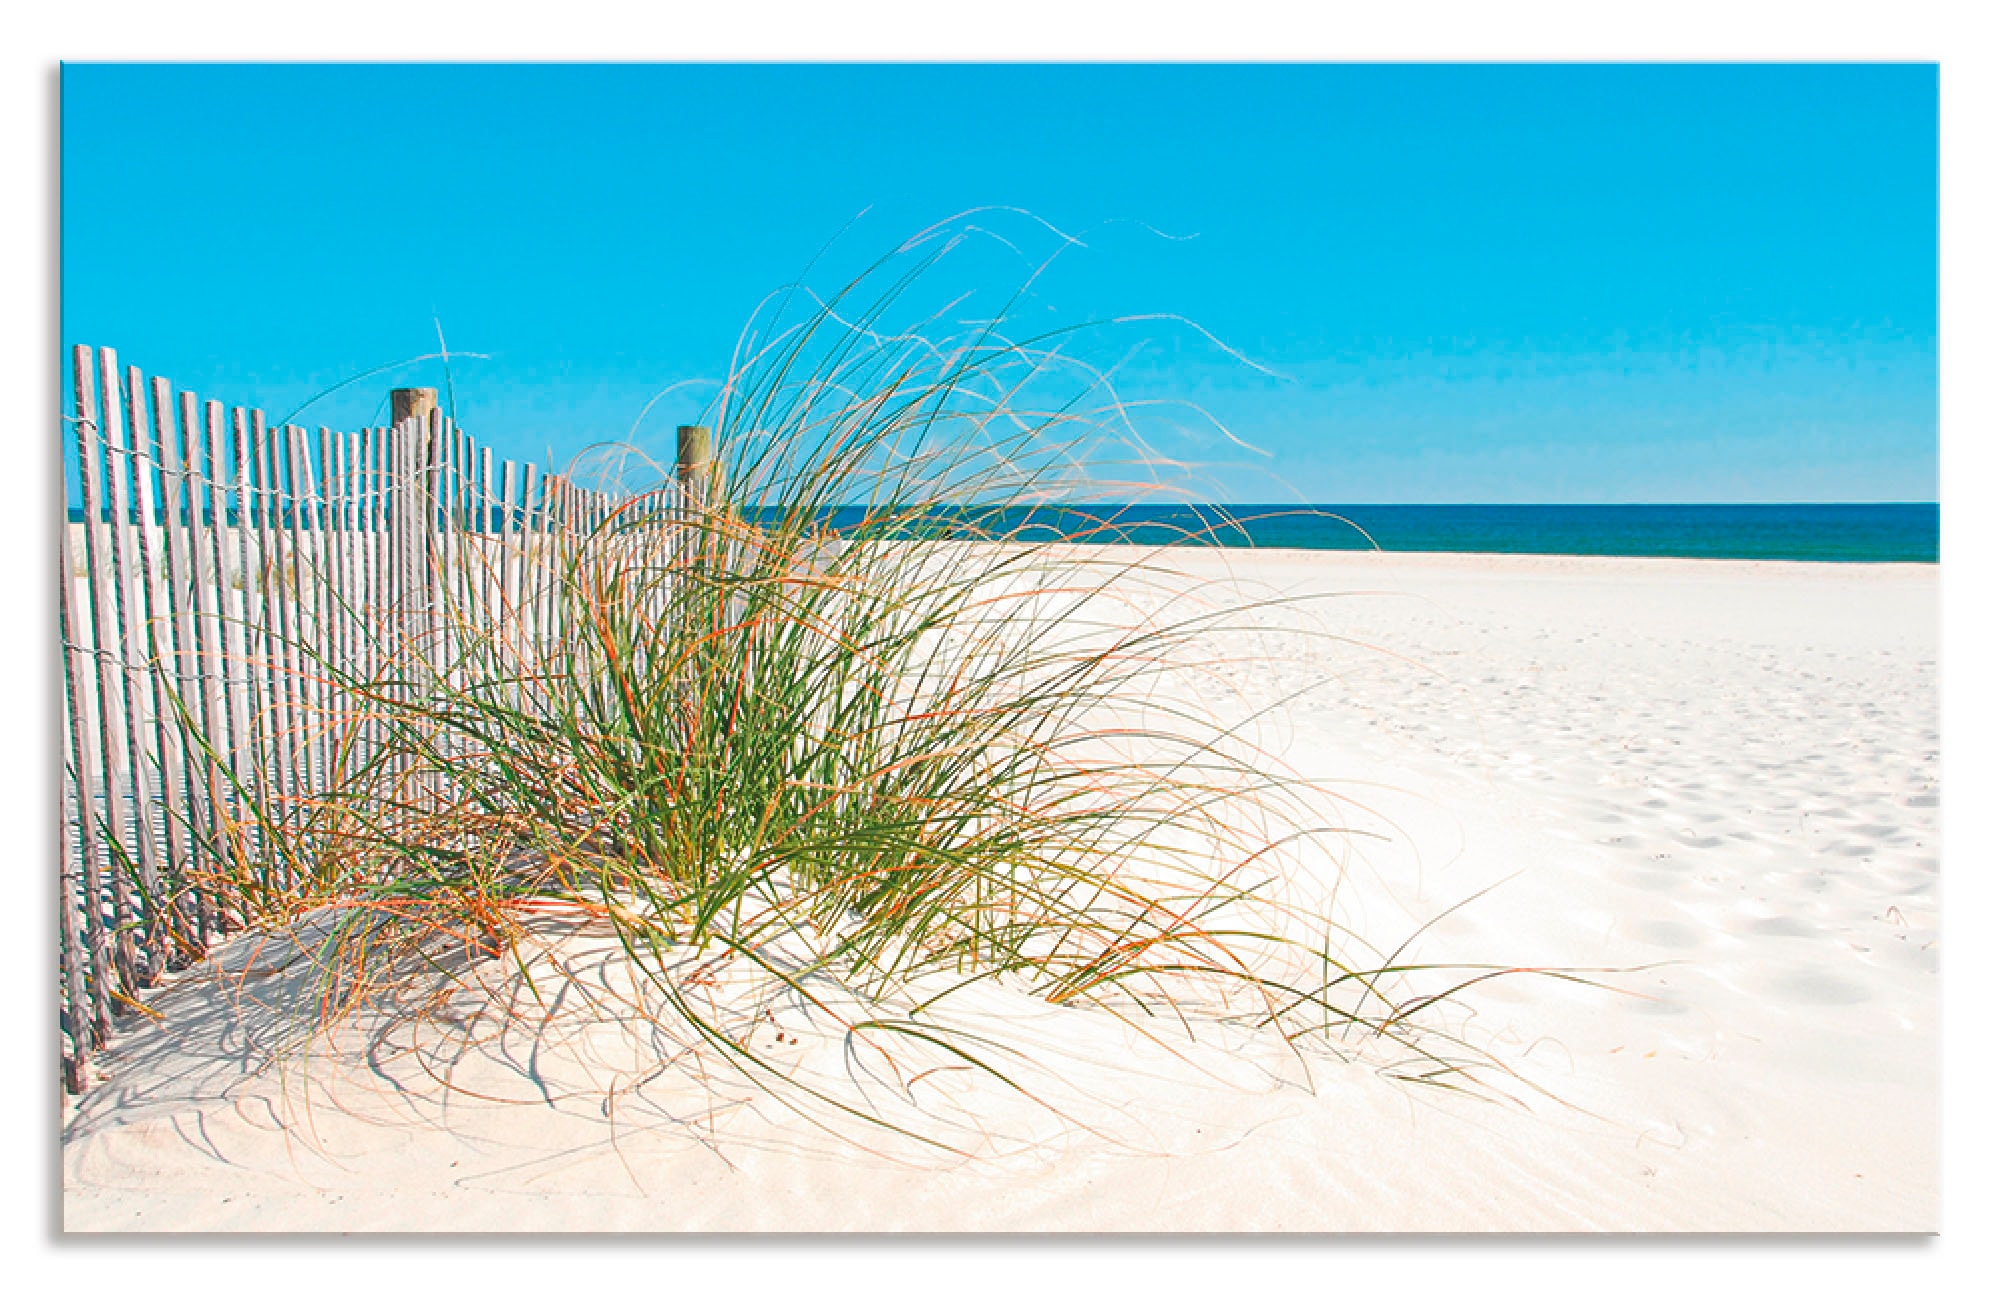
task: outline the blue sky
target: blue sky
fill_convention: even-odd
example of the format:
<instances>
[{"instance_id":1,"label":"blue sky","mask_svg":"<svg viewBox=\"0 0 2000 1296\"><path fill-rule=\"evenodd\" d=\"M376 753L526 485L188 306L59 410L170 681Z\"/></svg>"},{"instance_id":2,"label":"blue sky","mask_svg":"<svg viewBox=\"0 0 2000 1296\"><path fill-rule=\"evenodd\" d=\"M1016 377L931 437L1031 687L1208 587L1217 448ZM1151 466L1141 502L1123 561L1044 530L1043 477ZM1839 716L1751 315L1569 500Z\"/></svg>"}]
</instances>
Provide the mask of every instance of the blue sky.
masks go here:
<instances>
[{"instance_id":1,"label":"blue sky","mask_svg":"<svg viewBox=\"0 0 2000 1296\"><path fill-rule=\"evenodd\" d=\"M591 67L71 67L62 83L63 341L100 344L203 395L281 413L358 372L449 346L489 356L452 365L460 419L503 454L560 462L592 442L624 436L653 394L675 382L723 377L740 329L766 294L803 274L823 290L931 222L976 207L1016 208L975 218L1022 250L983 243L933 285L939 304L972 287L971 310L1003 298L1058 241L1039 220L1076 235L1018 310L1033 325L1158 315L1089 336L1126 398L1192 401L1264 454L1249 453L1190 419L1162 425L1154 443L1198 466L1197 492L1235 502L1935 500L1937 488L1937 72L1927 66ZM315 405L303 420L350 428L378 419L389 385L444 383L434 360L357 384ZM701 387L657 404L639 433L651 445L700 412Z\"/></svg>"}]
</instances>

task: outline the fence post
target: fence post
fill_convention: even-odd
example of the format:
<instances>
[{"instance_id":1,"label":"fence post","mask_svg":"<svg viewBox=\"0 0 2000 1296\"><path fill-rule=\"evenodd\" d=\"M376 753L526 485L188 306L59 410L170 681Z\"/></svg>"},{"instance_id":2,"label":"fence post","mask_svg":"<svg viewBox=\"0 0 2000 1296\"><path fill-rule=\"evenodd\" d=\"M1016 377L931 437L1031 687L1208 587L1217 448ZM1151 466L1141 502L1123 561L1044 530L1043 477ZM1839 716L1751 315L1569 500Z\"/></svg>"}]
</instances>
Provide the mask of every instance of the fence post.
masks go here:
<instances>
[{"instance_id":1,"label":"fence post","mask_svg":"<svg viewBox=\"0 0 2000 1296\"><path fill-rule=\"evenodd\" d=\"M718 539L711 530L708 510L713 494L713 440L711 430L703 425L680 425L677 429L677 467L678 495L675 512L678 522L675 544L679 551L674 563L681 569L683 583L691 579L706 555L715 553Z\"/></svg>"},{"instance_id":2,"label":"fence post","mask_svg":"<svg viewBox=\"0 0 2000 1296\"><path fill-rule=\"evenodd\" d=\"M678 477L684 492L705 504L711 487L713 472L713 440L711 430L703 425L679 425L678 430L678 452L677 461Z\"/></svg>"},{"instance_id":3,"label":"fence post","mask_svg":"<svg viewBox=\"0 0 2000 1296\"><path fill-rule=\"evenodd\" d=\"M418 624L427 621L429 584L433 545L430 533L435 525L430 487L431 447L431 421L437 410L437 391L433 388L399 388L391 390L391 444L397 454L389 482L397 536L394 594L399 652L414 652L421 637Z\"/></svg>"},{"instance_id":4,"label":"fence post","mask_svg":"<svg viewBox=\"0 0 2000 1296\"><path fill-rule=\"evenodd\" d=\"M427 427L430 416L438 407L437 390L433 388L398 388L391 391L392 425L415 419Z\"/></svg>"}]
</instances>

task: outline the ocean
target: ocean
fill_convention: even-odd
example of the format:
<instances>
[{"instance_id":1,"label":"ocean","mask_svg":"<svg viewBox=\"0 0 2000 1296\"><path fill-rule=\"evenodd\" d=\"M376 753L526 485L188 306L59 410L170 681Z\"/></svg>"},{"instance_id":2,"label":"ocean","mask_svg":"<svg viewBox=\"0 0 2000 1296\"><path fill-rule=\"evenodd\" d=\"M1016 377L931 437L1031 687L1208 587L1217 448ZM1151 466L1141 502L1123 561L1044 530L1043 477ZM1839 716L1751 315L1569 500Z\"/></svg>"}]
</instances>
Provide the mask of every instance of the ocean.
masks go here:
<instances>
[{"instance_id":1,"label":"ocean","mask_svg":"<svg viewBox=\"0 0 2000 1296\"><path fill-rule=\"evenodd\" d=\"M982 528L1090 543L1172 544L1196 535L1222 546L1327 550L1626 556L1843 562L1938 562L1940 511L1936 503L1836 504L1431 505L1246 505L1142 504L998 509L975 519ZM938 518L941 532L963 531L960 523ZM836 529L858 511L840 509Z\"/></svg>"},{"instance_id":2,"label":"ocean","mask_svg":"<svg viewBox=\"0 0 2000 1296\"><path fill-rule=\"evenodd\" d=\"M901 529L914 535L953 536L995 532L1088 543L1164 544L1198 542L1223 546L1320 550L1625 556L1879 563L1937 563L1940 551L1940 512L1936 503L1827 504L1441 505L1291 505L1105 504L998 508L933 514ZM861 521L862 508L833 509L828 523L837 531ZM82 522L83 510L71 507L70 521Z\"/></svg>"}]
</instances>

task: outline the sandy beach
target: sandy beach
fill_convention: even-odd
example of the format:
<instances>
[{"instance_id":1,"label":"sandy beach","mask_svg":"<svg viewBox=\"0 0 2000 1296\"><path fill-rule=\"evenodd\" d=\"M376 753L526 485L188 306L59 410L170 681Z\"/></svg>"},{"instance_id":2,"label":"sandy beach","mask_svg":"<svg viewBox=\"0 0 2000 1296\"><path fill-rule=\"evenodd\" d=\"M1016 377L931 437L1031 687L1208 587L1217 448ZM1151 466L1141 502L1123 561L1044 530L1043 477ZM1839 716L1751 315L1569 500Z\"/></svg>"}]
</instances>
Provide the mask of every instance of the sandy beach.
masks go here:
<instances>
[{"instance_id":1,"label":"sandy beach","mask_svg":"<svg viewBox=\"0 0 2000 1296\"><path fill-rule=\"evenodd\" d=\"M1425 961L1602 970L1589 985L1522 975L1481 984L1453 1006L1455 1028L1513 1073L1487 1100L1389 1082L1367 1063L1294 1066L1277 1046L1208 1041L1175 1052L1092 1016L992 994L972 1003L1042 1058L1098 1134L1006 1110L1041 1131L1029 1149L973 1160L852 1149L782 1106L686 1091L629 1056L631 1040L588 1023L544 1039L506 1041L416 1085L403 1065L327 1047L272 1062L272 1020L297 986L273 951L244 938L156 991L103 1060L96 1086L65 1108L63 1221L67 1230L655 1230L1928 1231L1938 1226L1938 570L1935 566L1238 551L1175 555L1186 574L1269 596L1336 595L1309 605L1325 636L1272 654L1255 628L1237 628L1204 701L1223 715L1258 716L1259 739L1294 768L1337 789L1350 808L1349 903L1371 938L1392 943L1417 930ZM841 1071L842 1040L795 1034L774 1020L772 1044ZM617 981L615 953L583 941L559 951Z\"/></svg>"}]
</instances>

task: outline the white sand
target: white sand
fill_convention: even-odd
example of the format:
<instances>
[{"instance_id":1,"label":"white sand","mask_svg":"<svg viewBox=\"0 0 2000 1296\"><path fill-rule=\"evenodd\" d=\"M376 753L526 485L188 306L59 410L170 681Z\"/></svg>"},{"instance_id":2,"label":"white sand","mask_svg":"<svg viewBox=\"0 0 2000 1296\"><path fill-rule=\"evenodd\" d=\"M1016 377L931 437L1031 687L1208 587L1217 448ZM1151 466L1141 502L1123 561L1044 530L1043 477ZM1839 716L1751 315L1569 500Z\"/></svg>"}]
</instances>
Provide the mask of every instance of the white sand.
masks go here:
<instances>
[{"instance_id":1,"label":"white sand","mask_svg":"<svg viewBox=\"0 0 2000 1296\"><path fill-rule=\"evenodd\" d=\"M1426 933L1418 953L1433 960L1648 970L1608 977L1624 994L1518 977L1475 990L1464 1031L1537 1087L1523 1106L1412 1092L1359 1065L1316 1065L1310 1090L1280 1050L1225 1041L1173 1058L1089 1013L1029 1009L998 991L963 1008L1009 1019L1004 1031L1050 1055L1080 1110L1120 1141L1064 1134L1025 1111L993 1110L994 1124L1048 1133L1044 1148L972 1163L854 1153L768 1101L728 1111L665 1078L607 1095L598 1078L635 1072L621 1031L592 1025L461 1063L449 1097L392 1058L375 1069L330 1056L258 1071L288 974L241 977L249 952L238 948L155 995L165 1025L133 1027L106 1061L104 1081L69 1114L63 1153L66 1229L1931 1230L1938 1224L1937 568L1642 560L1239 553L1176 560L1282 592L1373 591L1323 604L1315 616L1345 639L1267 662L1253 633L1214 685L1217 707L1256 707L1320 679L1335 682L1286 707L1263 733L1302 773L1337 779L1360 806L1353 886L1372 935L1389 940L1493 883L1501 885ZM762 1046L838 1063L838 1040L783 1044L772 1030Z\"/></svg>"}]
</instances>

